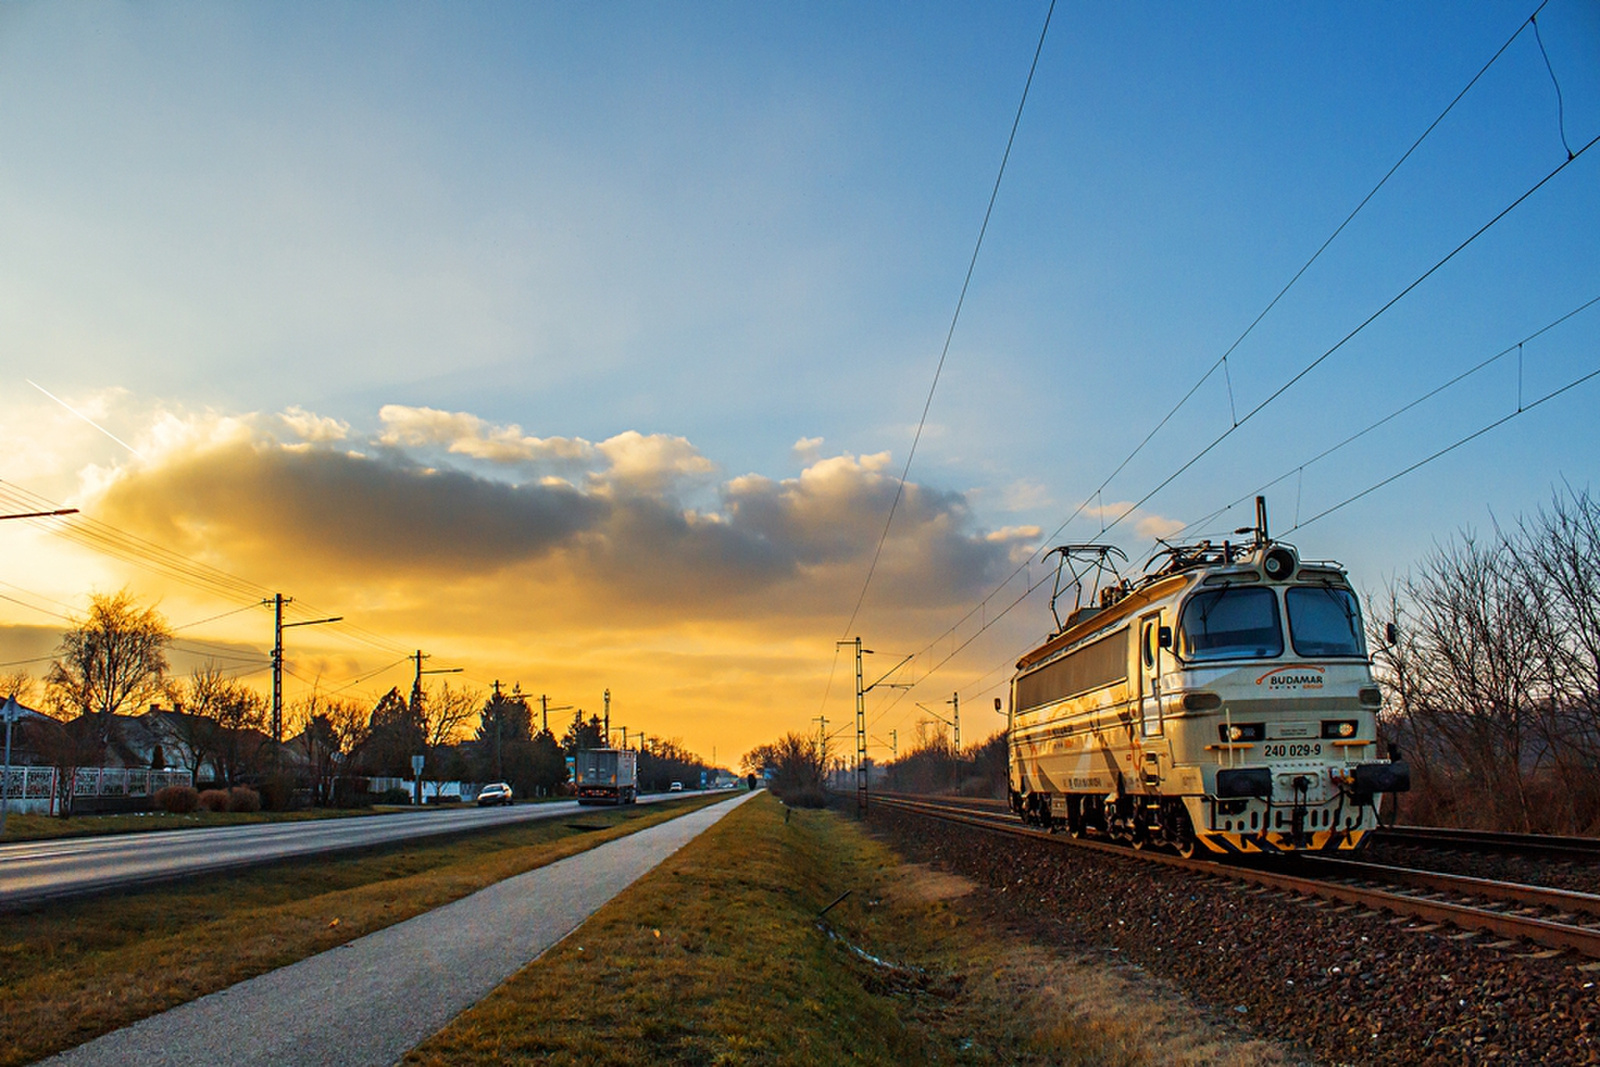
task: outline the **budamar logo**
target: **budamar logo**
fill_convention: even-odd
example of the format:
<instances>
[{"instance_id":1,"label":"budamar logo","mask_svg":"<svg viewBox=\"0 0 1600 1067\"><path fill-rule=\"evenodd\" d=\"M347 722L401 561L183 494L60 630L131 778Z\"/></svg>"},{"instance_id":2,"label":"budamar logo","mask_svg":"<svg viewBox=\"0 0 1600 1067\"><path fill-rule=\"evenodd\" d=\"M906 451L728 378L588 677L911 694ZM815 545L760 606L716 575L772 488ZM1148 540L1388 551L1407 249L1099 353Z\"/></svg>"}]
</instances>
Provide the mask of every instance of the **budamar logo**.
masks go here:
<instances>
[{"instance_id":1,"label":"budamar logo","mask_svg":"<svg viewBox=\"0 0 1600 1067\"><path fill-rule=\"evenodd\" d=\"M1257 678L1255 684L1262 685L1273 691L1319 689L1323 687L1325 668L1305 665L1294 665L1273 670Z\"/></svg>"}]
</instances>

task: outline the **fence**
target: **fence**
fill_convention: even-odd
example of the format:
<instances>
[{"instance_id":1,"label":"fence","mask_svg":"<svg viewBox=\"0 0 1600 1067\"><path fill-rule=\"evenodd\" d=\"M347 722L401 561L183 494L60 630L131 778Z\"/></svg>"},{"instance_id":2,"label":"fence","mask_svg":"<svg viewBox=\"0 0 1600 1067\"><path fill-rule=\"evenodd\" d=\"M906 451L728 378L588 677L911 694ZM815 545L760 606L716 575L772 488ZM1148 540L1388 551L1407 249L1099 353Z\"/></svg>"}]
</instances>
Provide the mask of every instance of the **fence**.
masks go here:
<instances>
[{"instance_id":1,"label":"fence","mask_svg":"<svg viewBox=\"0 0 1600 1067\"><path fill-rule=\"evenodd\" d=\"M79 768L75 770L72 790L74 798L125 797L149 796L167 785L192 785L192 775L189 771L110 768ZM14 766L0 771L0 789L12 810L53 812L58 794L58 770L52 767Z\"/></svg>"}]
</instances>

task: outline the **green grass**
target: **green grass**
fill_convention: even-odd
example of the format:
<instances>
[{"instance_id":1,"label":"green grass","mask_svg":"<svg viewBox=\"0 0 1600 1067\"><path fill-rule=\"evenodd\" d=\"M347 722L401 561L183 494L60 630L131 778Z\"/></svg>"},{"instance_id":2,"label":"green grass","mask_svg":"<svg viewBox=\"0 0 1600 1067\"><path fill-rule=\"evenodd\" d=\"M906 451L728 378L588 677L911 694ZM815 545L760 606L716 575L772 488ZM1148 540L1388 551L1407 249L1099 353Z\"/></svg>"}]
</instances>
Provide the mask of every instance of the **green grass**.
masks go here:
<instances>
[{"instance_id":1,"label":"green grass","mask_svg":"<svg viewBox=\"0 0 1600 1067\"><path fill-rule=\"evenodd\" d=\"M493 883L726 798L715 796L634 807L588 810L570 820L554 818L340 856L298 860L0 915L0 1065L27 1063L143 1018L456 900Z\"/></svg>"},{"instance_id":2,"label":"green grass","mask_svg":"<svg viewBox=\"0 0 1600 1067\"><path fill-rule=\"evenodd\" d=\"M743 805L601 910L580 929L407 1056L406 1064L704 1065L1121 1064L1142 1062L1118 1028L1056 1015L1046 1003L1021 997L1002 978L1018 979L1010 946L995 949L993 933L961 922L936 874L907 867L849 820L828 812L787 812L764 793ZM820 925L818 913L848 891Z\"/></svg>"}]
</instances>

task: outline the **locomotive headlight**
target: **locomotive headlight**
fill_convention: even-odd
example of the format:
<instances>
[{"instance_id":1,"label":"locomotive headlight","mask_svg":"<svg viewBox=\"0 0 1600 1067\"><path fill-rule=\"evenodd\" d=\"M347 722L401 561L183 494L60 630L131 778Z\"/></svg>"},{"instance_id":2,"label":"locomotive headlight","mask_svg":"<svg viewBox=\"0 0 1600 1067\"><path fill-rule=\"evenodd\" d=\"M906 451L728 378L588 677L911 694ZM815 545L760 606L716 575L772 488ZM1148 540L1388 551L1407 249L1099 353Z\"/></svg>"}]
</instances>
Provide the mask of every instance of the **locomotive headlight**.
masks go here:
<instances>
[{"instance_id":1,"label":"locomotive headlight","mask_svg":"<svg viewBox=\"0 0 1600 1067\"><path fill-rule=\"evenodd\" d=\"M1244 737L1245 731L1239 727L1235 726L1228 728L1228 736L1230 741L1239 741Z\"/></svg>"},{"instance_id":2,"label":"locomotive headlight","mask_svg":"<svg viewBox=\"0 0 1600 1067\"><path fill-rule=\"evenodd\" d=\"M1381 690L1376 686L1368 686L1360 689L1358 693L1359 702L1365 707L1378 708L1382 703L1382 697Z\"/></svg>"},{"instance_id":3,"label":"locomotive headlight","mask_svg":"<svg viewBox=\"0 0 1600 1067\"><path fill-rule=\"evenodd\" d=\"M1358 730L1358 723L1354 720L1324 720L1321 725L1321 736L1326 739L1346 739L1354 737Z\"/></svg>"},{"instance_id":4,"label":"locomotive headlight","mask_svg":"<svg viewBox=\"0 0 1600 1067\"><path fill-rule=\"evenodd\" d=\"M1353 723L1347 722L1341 722L1338 727L1338 732L1341 737L1351 737L1355 732L1355 727Z\"/></svg>"},{"instance_id":5,"label":"locomotive headlight","mask_svg":"<svg viewBox=\"0 0 1600 1067\"><path fill-rule=\"evenodd\" d=\"M1220 695L1210 692L1196 691L1185 694L1183 698L1183 708L1187 711L1199 711L1214 710L1221 707L1222 701Z\"/></svg>"}]
</instances>

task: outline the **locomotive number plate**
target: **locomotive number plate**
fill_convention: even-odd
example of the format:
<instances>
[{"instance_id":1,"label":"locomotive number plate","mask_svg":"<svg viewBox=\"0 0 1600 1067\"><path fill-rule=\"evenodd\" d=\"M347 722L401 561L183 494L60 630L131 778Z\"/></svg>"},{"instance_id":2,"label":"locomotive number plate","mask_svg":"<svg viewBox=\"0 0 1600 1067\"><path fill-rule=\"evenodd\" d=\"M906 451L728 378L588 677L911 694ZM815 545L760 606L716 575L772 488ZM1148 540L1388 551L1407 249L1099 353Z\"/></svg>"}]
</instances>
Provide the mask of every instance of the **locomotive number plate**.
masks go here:
<instances>
[{"instance_id":1,"label":"locomotive number plate","mask_svg":"<svg viewBox=\"0 0 1600 1067\"><path fill-rule=\"evenodd\" d=\"M1322 754L1322 744L1318 742L1294 742L1290 743L1269 743L1264 746L1264 756L1268 758L1298 758L1318 756Z\"/></svg>"}]
</instances>

